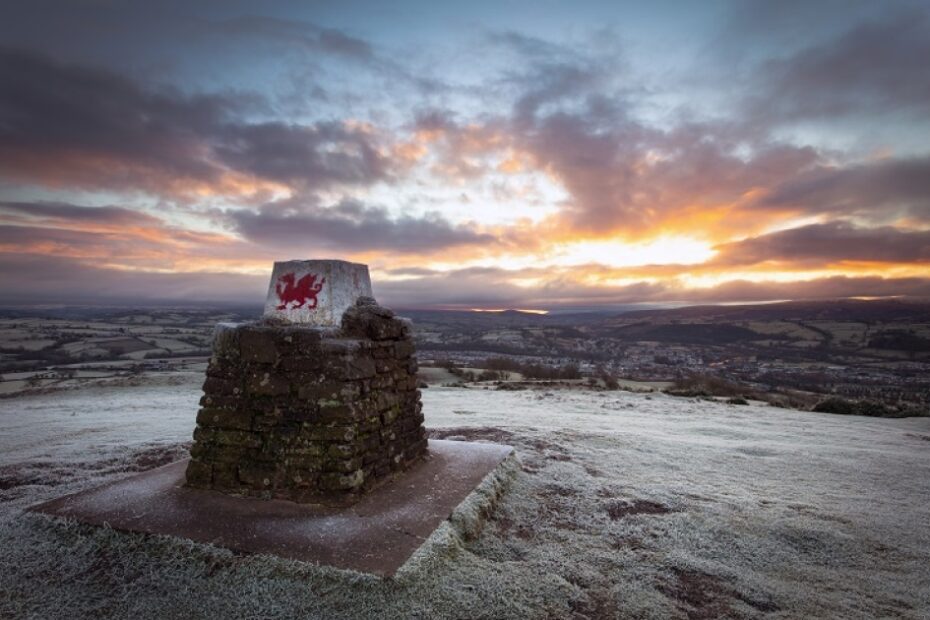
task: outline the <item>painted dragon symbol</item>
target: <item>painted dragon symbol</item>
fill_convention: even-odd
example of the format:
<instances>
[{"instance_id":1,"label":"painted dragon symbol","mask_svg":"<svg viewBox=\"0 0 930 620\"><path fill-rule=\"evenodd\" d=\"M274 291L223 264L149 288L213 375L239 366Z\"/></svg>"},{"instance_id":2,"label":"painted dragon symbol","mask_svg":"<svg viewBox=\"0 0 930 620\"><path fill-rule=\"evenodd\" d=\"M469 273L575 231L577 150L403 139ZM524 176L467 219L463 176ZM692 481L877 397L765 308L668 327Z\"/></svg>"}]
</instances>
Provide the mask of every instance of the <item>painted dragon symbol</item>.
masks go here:
<instances>
[{"instance_id":1,"label":"painted dragon symbol","mask_svg":"<svg viewBox=\"0 0 930 620\"><path fill-rule=\"evenodd\" d=\"M316 282L317 274L309 273L295 282L296 275L292 272L284 274L278 278L275 287L280 303L277 307L278 310L293 309L304 307L305 303L307 309L313 309L317 307L318 301L317 296L325 282L325 278L321 278L319 282Z\"/></svg>"}]
</instances>

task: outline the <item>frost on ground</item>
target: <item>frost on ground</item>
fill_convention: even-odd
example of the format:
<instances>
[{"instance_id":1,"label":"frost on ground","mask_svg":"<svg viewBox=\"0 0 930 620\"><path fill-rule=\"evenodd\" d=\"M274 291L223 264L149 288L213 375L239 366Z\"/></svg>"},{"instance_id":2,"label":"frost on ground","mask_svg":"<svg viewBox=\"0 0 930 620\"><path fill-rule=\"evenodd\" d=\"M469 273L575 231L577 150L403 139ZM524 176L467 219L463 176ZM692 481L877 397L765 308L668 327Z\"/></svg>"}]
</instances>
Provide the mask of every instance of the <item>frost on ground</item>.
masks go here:
<instances>
[{"instance_id":1,"label":"frost on ground","mask_svg":"<svg viewBox=\"0 0 930 620\"><path fill-rule=\"evenodd\" d=\"M627 392L553 391L507 392L449 388L424 389L424 406L432 436L508 443L516 447L522 468L479 536L467 541L452 536L401 578L389 581L267 557L241 555L176 539L122 534L23 513L24 507L181 457L191 432L199 394L199 377L193 374L181 384L94 388L0 401L0 617L29 618L134 617L505 618L928 617L930 609L930 527L926 518L930 494L930 418L893 420L806 413L759 406L742 407Z\"/></svg>"}]
</instances>

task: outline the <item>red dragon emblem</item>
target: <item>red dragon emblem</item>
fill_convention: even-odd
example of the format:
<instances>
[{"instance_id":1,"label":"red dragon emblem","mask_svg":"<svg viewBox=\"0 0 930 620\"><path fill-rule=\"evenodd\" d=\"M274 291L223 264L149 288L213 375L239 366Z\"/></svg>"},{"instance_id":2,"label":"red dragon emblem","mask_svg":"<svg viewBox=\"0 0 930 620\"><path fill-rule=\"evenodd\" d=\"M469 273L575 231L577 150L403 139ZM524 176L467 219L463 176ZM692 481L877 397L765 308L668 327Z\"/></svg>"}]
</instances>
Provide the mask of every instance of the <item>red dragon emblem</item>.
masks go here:
<instances>
[{"instance_id":1,"label":"red dragon emblem","mask_svg":"<svg viewBox=\"0 0 930 620\"><path fill-rule=\"evenodd\" d=\"M280 310L302 308L305 304L308 309L315 309L318 303L317 296L325 282L325 278L321 278L317 284L317 274L308 274L296 281L294 272L281 275L276 282L275 289L281 303L276 308ZM288 308L291 303L295 304Z\"/></svg>"}]
</instances>

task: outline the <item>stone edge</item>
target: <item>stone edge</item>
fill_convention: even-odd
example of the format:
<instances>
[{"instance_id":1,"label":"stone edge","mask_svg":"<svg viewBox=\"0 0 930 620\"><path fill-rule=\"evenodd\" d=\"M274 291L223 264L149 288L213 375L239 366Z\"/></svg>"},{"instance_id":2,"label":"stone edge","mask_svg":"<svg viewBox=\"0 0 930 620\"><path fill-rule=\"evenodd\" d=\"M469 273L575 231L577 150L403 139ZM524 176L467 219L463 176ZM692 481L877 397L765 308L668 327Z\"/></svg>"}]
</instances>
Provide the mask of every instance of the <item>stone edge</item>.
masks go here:
<instances>
[{"instance_id":1,"label":"stone edge","mask_svg":"<svg viewBox=\"0 0 930 620\"><path fill-rule=\"evenodd\" d=\"M466 542L477 538L502 498L516 478L521 466L515 450L512 446L505 446L510 451L453 510L394 573L386 578L409 583L429 568L438 558L454 554Z\"/></svg>"},{"instance_id":2,"label":"stone edge","mask_svg":"<svg viewBox=\"0 0 930 620\"><path fill-rule=\"evenodd\" d=\"M250 555L267 559L278 564L281 568L292 567L298 571L293 577L298 578L302 567L311 567L357 579L378 581L393 580L399 583L410 583L440 559L455 554L467 542L476 538L521 470L521 464L514 447L497 443L510 450L507 454L452 511L434 530L393 574L381 575L348 568L341 568L319 563L292 559L266 553L255 553ZM44 508L61 497L27 507L22 511L24 516L59 525L83 526L119 537L128 536L151 537L174 544L197 545L223 551L229 548L211 543L194 541L173 535L136 532L112 528L108 525L99 526L87 524L74 518L47 512ZM119 483L121 479L100 485L101 487ZM78 491L65 497L82 493Z\"/></svg>"}]
</instances>

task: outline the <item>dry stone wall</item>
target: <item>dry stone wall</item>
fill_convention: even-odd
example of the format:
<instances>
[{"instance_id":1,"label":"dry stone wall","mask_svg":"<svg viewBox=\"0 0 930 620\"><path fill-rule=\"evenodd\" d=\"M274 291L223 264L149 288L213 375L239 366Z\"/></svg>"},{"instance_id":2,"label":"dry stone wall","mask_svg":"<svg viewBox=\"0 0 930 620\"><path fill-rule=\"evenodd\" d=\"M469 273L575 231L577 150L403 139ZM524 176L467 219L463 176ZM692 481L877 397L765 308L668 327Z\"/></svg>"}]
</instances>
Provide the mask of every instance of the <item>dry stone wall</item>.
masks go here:
<instances>
[{"instance_id":1,"label":"dry stone wall","mask_svg":"<svg viewBox=\"0 0 930 620\"><path fill-rule=\"evenodd\" d=\"M343 315L341 328L275 324L266 320L250 324L218 326L204 387L187 474L187 486L236 494L308 502L330 499L351 499L392 474L406 468L425 455L427 444L416 374L417 366L410 325L369 298L362 298Z\"/></svg>"}]
</instances>

